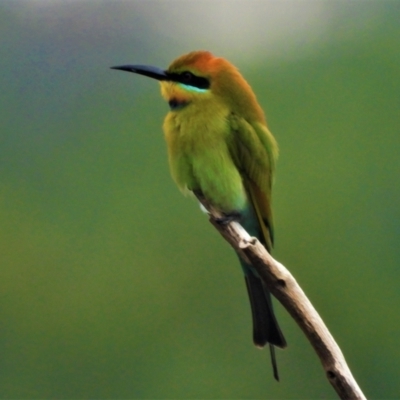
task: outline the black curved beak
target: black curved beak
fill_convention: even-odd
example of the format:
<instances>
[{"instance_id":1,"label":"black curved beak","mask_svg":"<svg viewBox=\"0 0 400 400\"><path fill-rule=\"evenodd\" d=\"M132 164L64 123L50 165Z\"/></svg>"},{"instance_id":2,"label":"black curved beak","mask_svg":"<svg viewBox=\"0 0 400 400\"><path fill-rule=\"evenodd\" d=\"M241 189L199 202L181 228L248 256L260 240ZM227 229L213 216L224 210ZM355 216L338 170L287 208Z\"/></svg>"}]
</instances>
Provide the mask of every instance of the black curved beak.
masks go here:
<instances>
[{"instance_id":1,"label":"black curved beak","mask_svg":"<svg viewBox=\"0 0 400 400\"><path fill-rule=\"evenodd\" d=\"M111 69L120 70L134 73L142 75L161 81L170 80L170 79L165 71L159 68L151 66L139 65L125 65L121 66L117 66L111 67Z\"/></svg>"}]
</instances>

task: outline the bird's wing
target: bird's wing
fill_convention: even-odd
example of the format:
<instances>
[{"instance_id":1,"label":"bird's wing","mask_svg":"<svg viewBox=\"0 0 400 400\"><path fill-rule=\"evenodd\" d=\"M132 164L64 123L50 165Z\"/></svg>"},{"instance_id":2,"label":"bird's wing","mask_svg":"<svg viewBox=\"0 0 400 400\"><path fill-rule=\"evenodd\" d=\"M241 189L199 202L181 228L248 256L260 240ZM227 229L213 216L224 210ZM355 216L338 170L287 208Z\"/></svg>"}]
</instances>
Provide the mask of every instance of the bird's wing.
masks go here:
<instances>
[{"instance_id":1,"label":"bird's wing","mask_svg":"<svg viewBox=\"0 0 400 400\"><path fill-rule=\"evenodd\" d=\"M271 250L273 243L273 221L271 205L271 188L273 176L278 150L276 142L272 135L268 130L266 126L262 124L251 124L242 118L232 114L229 119L231 130L231 134L229 137L229 146L232 157L238 169L243 177L243 181L247 191L249 198L255 209L262 230L264 242L268 250Z\"/></svg>"}]
</instances>

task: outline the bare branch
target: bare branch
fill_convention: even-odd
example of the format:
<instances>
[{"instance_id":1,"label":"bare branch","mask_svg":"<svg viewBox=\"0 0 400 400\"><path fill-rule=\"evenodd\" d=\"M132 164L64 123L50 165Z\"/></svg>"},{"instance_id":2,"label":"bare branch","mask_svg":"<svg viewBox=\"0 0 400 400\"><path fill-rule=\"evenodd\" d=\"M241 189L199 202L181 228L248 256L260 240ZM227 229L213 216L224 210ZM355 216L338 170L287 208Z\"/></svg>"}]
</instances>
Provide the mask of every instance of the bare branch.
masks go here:
<instances>
[{"instance_id":1,"label":"bare branch","mask_svg":"<svg viewBox=\"0 0 400 400\"><path fill-rule=\"evenodd\" d=\"M303 291L289 271L280 263L274 259L257 239L250 236L239 223L234 221L226 223L220 223L222 216L218 211L214 209L200 193L196 193L197 198L210 213L210 221L221 234L239 254L251 263L257 271L263 281L271 292L282 304L304 332L320 359L326 374L327 378L341 399L366 399L354 378L339 347L328 330L323 321Z\"/></svg>"}]
</instances>

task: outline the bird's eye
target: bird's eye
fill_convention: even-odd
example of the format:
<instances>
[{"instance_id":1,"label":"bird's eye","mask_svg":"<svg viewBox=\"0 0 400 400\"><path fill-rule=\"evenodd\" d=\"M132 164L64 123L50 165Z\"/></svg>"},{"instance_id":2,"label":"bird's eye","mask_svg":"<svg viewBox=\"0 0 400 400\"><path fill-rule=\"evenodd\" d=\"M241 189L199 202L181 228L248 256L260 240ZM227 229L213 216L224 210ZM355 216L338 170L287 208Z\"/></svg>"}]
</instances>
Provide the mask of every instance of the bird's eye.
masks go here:
<instances>
[{"instance_id":1,"label":"bird's eye","mask_svg":"<svg viewBox=\"0 0 400 400\"><path fill-rule=\"evenodd\" d=\"M177 73L169 72L168 75L170 80L173 81L178 82L185 85L193 87L198 89L205 90L210 88L210 83L209 79L204 77L198 76L188 71L184 71L182 72Z\"/></svg>"},{"instance_id":2,"label":"bird's eye","mask_svg":"<svg viewBox=\"0 0 400 400\"><path fill-rule=\"evenodd\" d=\"M183 72L181 76L182 77L182 81L187 84L190 84L192 81L194 77L194 76L191 72L185 71L187 72Z\"/></svg>"}]
</instances>

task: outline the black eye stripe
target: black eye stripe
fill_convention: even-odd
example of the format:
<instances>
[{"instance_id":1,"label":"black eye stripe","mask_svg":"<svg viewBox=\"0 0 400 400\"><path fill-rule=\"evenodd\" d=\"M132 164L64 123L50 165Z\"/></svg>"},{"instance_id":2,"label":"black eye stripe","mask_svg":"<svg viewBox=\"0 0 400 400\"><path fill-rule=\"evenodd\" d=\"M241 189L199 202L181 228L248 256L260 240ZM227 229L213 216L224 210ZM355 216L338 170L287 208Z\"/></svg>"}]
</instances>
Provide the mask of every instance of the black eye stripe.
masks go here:
<instances>
[{"instance_id":1,"label":"black eye stripe","mask_svg":"<svg viewBox=\"0 0 400 400\"><path fill-rule=\"evenodd\" d=\"M192 73L188 71L183 71L185 72L177 73L171 73L167 75L174 81L187 85L195 87L201 89L209 89L210 85L210 81L206 78L197 76Z\"/></svg>"}]
</instances>

